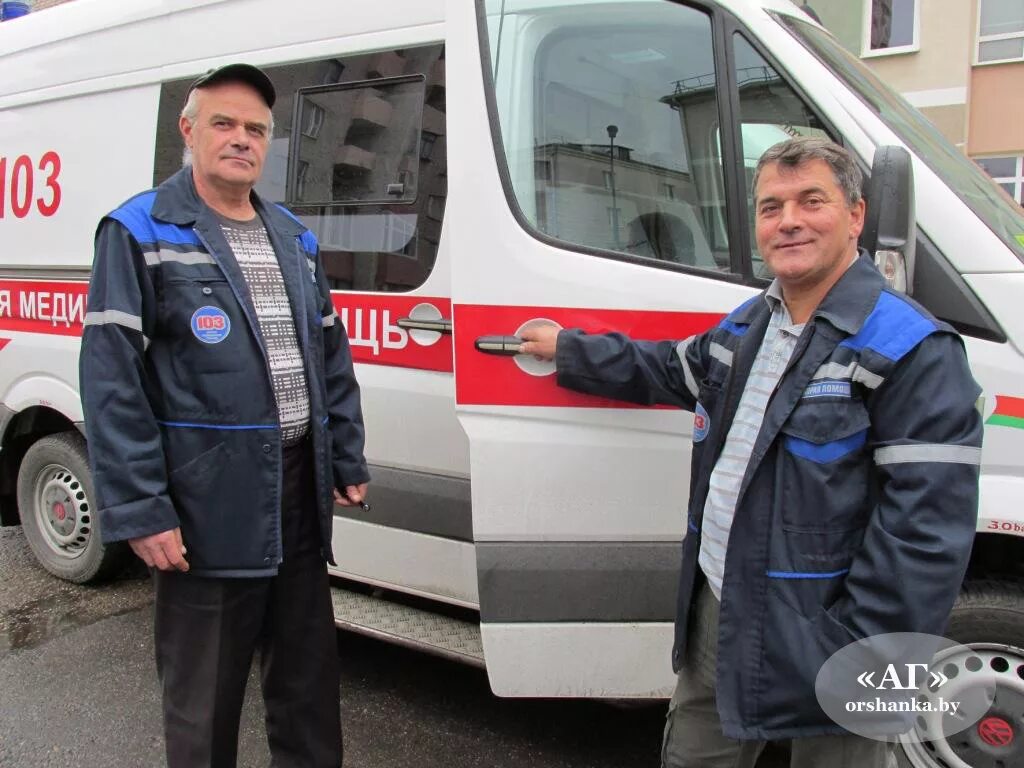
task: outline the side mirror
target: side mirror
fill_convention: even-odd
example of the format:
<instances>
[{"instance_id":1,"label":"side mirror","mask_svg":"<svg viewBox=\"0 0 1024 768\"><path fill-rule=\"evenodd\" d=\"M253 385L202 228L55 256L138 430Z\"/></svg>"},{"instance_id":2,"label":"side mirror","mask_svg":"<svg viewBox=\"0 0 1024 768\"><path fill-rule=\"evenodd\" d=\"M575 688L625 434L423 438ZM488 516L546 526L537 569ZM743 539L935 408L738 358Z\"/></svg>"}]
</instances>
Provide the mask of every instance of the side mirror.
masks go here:
<instances>
[{"instance_id":1,"label":"side mirror","mask_svg":"<svg viewBox=\"0 0 1024 768\"><path fill-rule=\"evenodd\" d=\"M867 208L865 224L859 243L873 258L878 268L892 288L911 295L913 288L916 239L916 222L912 162L906 149L895 146L881 146L876 149L870 179L863 190Z\"/></svg>"}]
</instances>

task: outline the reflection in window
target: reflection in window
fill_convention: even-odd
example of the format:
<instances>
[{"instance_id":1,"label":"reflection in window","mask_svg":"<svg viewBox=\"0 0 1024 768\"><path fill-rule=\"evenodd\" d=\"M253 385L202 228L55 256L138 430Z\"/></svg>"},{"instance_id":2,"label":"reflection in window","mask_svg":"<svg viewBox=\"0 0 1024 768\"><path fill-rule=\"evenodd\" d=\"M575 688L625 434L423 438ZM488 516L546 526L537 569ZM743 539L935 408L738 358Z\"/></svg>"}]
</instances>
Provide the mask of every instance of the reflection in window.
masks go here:
<instances>
[{"instance_id":1,"label":"reflection in window","mask_svg":"<svg viewBox=\"0 0 1024 768\"><path fill-rule=\"evenodd\" d=\"M421 112L423 105L424 81L419 78L410 81L351 86L319 87L301 91L299 95L303 119L303 136L298 149L299 161L310 165L302 195L294 193L294 203L339 203L385 201L410 201L416 198L416 174L419 159ZM316 134L324 133L324 141L314 141L307 129L312 123L317 126Z\"/></svg>"},{"instance_id":2,"label":"reflection in window","mask_svg":"<svg viewBox=\"0 0 1024 768\"><path fill-rule=\"evenodd\" d=\"M593 2L583 13L576 1L570 14L557 1L519 11L498 0L486 0L491 55L505 158L518 204L530 225L547 235L570 243L709 270L728 271L730 266L721 165L717 145L718 105L710 19L703 12L671 3L636 0L620 3Z\"/></svg>"},{"instance_id":3,"label":"reflection in window","mask_svg":"<svg viewBox=\"0 0 1024 768\"><path fill-rule=\"evenodd\" d=\"M325 113L322 107L312 102L305 102L303 106L302 135L314 140L318 138L322 127Z\"/></svg>"},{"instance_id":4,"label":"reflection in window","mask_svg":"<svg viewBox=\"0 0 1024 768\"><path fill-rule=\"evenodd\" d=\"M735 77L739 88L742 152L747 194L747 205L754 273L763 277L769 276L769 271L758 251L755 236L755 211L753 203L753 176L761 155L775 144L795 137L810 136L829 138L822 123L779 74L750 44L742 35L734 34Z\"/></svg>"},{"instance_id":5,"label":"reflection in window","mask_svg":"<svg viewBox=\"0 0 1024 768\"><path fill-rule=\"evenodd\" d=\"M276 129L256 191L270 202L286 204L317 236L327 275L333 288L372 291L409 291L423 284L433 268L438 248L446 197L445 61L443 45L434 45L269 67L265 69L279 95L273 111ZM177 118L194 75L161 87L153 181L157 185L181 167L181 141Z\"/></svg>"}]
</instances>

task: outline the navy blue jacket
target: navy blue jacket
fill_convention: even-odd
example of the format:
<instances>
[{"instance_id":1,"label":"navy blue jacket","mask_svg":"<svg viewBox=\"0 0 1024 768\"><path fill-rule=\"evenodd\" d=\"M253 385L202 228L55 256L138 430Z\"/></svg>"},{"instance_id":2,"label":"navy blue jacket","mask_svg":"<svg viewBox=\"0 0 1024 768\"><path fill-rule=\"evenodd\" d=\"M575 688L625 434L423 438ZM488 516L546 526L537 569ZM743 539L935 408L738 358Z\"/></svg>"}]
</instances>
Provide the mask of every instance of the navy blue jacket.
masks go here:
<instances>
[{"instance_id":1,"label":"navy blue jacket","mask_svg":"<svg viewBox=\"0 0 1024 768\"><path fill-rule=\"evenodd\" d=\"M188 167L154 189L132 198L100 221L80 359L81 390L102 538L114 542L181 527L192 574L214 576L263 576L275 574L281 559L281 434L267 358L248 287L213 212L199 199ZM251 196L279 259L308 381L316 488L324 558L332 562L332 489L369 481L363 453L364 435L358 386L354 377L347 336L333 307L314 235L282 208Z\"/></svg>"},{"instance_id":2,"label":"navy blue jacket","mask_svg":"<svg viewBox=\"0 0 1024 768\"><path fill-rule=\"evenodd\" d=\"M961 338L910 299L888 289L867 255L861 255L813 313L767 410L741 489L727 547L718 640L717 703L725 735L739 739L779 739L844 732L819 709L813 685L822 663L849 642L892 631L942 634L966 569L976 526L982 421L975 405L980 391L969 370ZM742 305L710 331L682 342L632 342L619 334L588 336L574 330L559 333L556 361L561 386L644 404L673 404L697 412L688 517L678 598L673 666L678 670L685 648L688 624L703 574L698 565L702 518L712 470L721 451L771 314L763 293Z\"/></svg>"}]
</instances>

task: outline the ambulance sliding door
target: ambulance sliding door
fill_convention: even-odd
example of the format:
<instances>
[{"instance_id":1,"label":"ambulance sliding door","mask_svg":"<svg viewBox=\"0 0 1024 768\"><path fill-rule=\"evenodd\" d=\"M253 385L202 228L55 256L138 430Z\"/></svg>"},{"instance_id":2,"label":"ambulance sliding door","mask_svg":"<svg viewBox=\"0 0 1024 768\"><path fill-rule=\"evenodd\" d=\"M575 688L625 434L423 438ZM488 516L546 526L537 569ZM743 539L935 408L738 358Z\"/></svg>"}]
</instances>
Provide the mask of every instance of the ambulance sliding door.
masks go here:
<instances>
[{"instance_id":1,"label":"ambulance sliding door","mask_svg":"<svg viewBox=\"0 0 1024 768\"><path fill-rule=\"evenodd\" d=\"M737 130L719 131L723 113L719 98L724 34L719 17L709 10L664 1L480 0L475 10L461 0L448 4L450 173L448 219L452 265L457 413L470 442L473 520L484 649L492 687L500 695L626 697L665 694L673 683L669 660L679 555L687 495L692 415L667 409L639 409L558 389L551 364L478 350L480 337L514 334L533 321L596 331L619 330L637 338L682 338L705 329L752 293L746 212L742 202L743 176L723 169L742 167Z\"/></svg>"}]
</instances>

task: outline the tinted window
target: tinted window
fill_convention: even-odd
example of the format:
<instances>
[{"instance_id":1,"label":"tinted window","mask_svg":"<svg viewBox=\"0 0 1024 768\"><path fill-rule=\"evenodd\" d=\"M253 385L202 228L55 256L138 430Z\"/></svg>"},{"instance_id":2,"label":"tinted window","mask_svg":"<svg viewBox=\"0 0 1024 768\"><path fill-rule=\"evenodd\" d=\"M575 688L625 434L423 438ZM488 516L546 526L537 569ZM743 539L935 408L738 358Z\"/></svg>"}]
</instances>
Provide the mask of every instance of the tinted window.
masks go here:
<instances>
[{"instance_id":1,"label":"tinted window","mask_svg":"<svg viewBox=\"0 0 1024 768\"><path fill-rule=\"evenodd\" d=\"M439 45L343 57L265 68L279 95L273 111L275 127L258 193L270 201L285 204L318 236L325 268L334 288L374 291L408 291L424 283L436 259L446 193L446 150L444 48ZM183 149L177 121L192 76L162 86L153 183L160 183L181 167Z\"/></svg>"}]
</instances>

